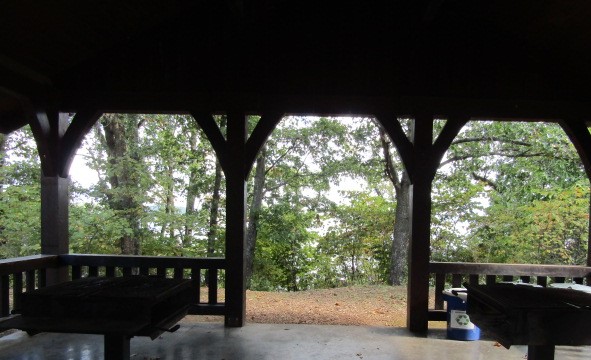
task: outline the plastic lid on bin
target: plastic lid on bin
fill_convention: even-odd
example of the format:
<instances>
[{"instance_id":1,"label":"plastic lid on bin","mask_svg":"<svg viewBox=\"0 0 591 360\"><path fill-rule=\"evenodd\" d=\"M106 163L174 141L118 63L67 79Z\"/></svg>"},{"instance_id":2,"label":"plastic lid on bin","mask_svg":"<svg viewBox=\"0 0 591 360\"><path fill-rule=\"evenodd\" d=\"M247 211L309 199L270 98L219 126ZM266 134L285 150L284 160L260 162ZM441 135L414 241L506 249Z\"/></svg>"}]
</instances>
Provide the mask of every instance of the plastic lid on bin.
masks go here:
<instances>
[{"instance_id":1,"label":"plastic lid on bin","mask_svg":"<svg viewBox=\"0 0 591 360\"><path fill-rule=\"evenodd\" d=\"M570 289L580 291L591 294L591 287L579 284L573 283L554 283L549 285L549 287L555 288Z\"/></svg>"},{"instance_id":2,"label":"plastic lid on bin","mask_svg":"<svg viewBox=\"0 0 591 360\"><path fill-rule=\"evenodd\" d=\"M442 291L443 294L448 296L452 296L459 297L462 301L466 301L467 299L467 289L463 288L449 288L451 289L446 289Z\"/></svg>"},{"instance_id":3,"label":"plastic lid on bin","mask_svg":"<svg viewBox=\"0 0 591 360\"><path fill-rule=\"evenodd\" d=\"M499 284L508 284L520 286L535 287L541 288L543 286L539 285L530 283L525 283L520 280L516 281L505 281L497 283Z\"/></svg>"}]
</instances>

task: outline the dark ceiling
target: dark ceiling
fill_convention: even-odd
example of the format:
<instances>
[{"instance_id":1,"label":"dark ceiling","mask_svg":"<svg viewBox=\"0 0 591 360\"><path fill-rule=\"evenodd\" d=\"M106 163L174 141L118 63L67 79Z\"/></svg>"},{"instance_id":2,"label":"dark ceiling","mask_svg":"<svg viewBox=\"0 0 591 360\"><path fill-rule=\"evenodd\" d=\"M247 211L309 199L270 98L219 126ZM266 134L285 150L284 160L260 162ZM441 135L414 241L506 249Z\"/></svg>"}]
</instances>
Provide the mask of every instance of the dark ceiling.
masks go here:
<instances>
[{"instance_id":1,"label":"dark ceiling","mask_svg":"<svg viewBox=\"0 0 591 360\"><path fill-rule=\"evenodd\" d=\"M26 114L39 108L73 112L90 107L106 111L186 111L191 106L207 106L216 111L233 106L254 111L273 104L294 111L312 111L329 102L334 110L364 109L360 103L410 98L552 102L587 104L591 94L591 2L555 0L485 1L464 0L400 1L348 1L228 0L224 1L76 0L4 0L0 5L0 131L9 131L26 123Z\"/></svg>"}]
</instances>

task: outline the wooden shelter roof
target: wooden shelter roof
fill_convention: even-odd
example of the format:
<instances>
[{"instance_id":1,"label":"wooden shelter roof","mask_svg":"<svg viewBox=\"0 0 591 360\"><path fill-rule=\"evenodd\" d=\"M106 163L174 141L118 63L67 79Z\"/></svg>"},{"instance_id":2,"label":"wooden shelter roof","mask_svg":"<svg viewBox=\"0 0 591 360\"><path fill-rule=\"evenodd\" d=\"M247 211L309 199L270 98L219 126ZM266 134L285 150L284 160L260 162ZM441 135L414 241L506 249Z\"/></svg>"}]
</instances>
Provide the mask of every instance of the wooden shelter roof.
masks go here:
<instances>
[{"instance_id":1,"label":"wooden shelter roof","mask_svg":"<svg viewBox=\"0 0 591 360\"><path fill-rule=\"evenodd\" d=\"M26 124L28 114L38 108L75 112L88 108L110 111L179 112L201 107L214 111L236 108L253 112L273 108L286 112L314 113L370 113L386 108L414 111L430 103L433 111L456 111L465 106L475 116L507 116L525 114L529 116L552 117L570 111L575 115L587 113L591 90L591 2L583 0L509 1L435 0L340 1L242 0L124 0L55 0L4 0L0 6L0 131L8 132Z\"/></svg>"}]
</instances>

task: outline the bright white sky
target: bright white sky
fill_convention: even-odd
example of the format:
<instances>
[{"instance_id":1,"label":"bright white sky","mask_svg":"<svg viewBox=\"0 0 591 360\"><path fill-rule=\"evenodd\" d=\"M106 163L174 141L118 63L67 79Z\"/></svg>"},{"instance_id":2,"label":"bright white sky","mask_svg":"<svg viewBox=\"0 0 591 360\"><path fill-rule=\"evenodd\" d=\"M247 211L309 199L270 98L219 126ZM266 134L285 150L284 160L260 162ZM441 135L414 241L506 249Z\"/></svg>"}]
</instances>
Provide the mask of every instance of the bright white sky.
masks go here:
<instances>
[{"instance_id":1,"label":"bright white sky","mask_svg":"<svg viewBox=\"0 0 591 360\"><path fill-rule=\"evenodd\" d=\"M70 170L70 175L72 180L78 183L83 187L88 188L93 185L97 183L97 174L88 167L85 162L85 158L88 153L87 152L85 147L81 147L74 158Z\"/></svg>"}]
</instances>

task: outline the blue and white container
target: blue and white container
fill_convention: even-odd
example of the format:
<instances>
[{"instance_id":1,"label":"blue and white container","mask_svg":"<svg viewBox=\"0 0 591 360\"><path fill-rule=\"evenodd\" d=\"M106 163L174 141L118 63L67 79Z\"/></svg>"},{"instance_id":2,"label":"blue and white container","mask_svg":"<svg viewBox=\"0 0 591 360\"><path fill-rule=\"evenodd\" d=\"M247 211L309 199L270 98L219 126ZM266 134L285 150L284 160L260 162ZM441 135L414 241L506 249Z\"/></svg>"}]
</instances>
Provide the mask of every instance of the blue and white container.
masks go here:
<instances>
[{"instance_id":1,"label":"blue and white container","mask_svg":"<svg viewBox=\"0 0 591 360\"><path fill-rule=\"evenodd\" d=\"M466 311L467 307L467 290L464 288L452 288L443 291L443 298L447 303L447 338L457 340L471 341L480 339L480 329L472 323Z\"/></svg>"}]
</instances>

